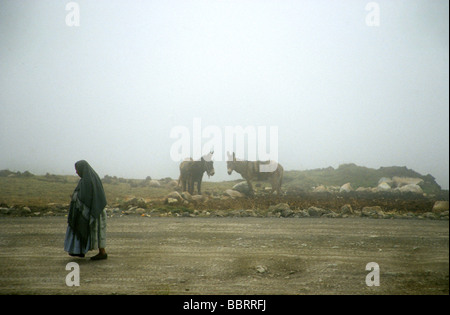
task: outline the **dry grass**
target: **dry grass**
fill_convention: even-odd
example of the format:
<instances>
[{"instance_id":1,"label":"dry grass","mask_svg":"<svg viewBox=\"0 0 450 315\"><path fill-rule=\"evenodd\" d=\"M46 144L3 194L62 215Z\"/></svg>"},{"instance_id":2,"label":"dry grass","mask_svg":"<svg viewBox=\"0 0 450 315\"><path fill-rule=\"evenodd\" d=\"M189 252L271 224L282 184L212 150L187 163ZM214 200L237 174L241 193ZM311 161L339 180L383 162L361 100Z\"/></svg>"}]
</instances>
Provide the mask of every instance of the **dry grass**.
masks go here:
<instances>
[{"instance_id":1,"label":"dry grass","mask_svg":"<svg viewBox=\"0 0 450 315\"><path fill-rule=\"evenodd\" d=\"M29 205L40 206L46 205L52 203L66 204L70 202L70 197L78 182L79 178L76 176L59 176L54 175L50 176L12 177L0 177L0 204L21 206ZM137 186L136 183L145 183L141 180L126 180L126 182L117 182L113 184L103 183L107 199L109 204L114 204L135 196L146 199L155 199L164 198L167 194L175 189L174 186L163 184L159 187L152 187L142 184ZM235 182L226 182L220 183L204 182L202 186L202 191L208 193L218 193L230 188L234 185Z\"/></svg>"},{"instance_id":2,"label":"dry grass","mask_svg":"<svg viewBox=\"0 0 450 315\"><path fill-rule=\"evenodd\" d=\"M46 178L45 176L36 176L32 177L0 177L0 204L15 205L44 205L50 203L68 203L70 200L70 196L76 186L78 179L74 176L59 176L58 180Z\"/></svg>"}]
</instances>

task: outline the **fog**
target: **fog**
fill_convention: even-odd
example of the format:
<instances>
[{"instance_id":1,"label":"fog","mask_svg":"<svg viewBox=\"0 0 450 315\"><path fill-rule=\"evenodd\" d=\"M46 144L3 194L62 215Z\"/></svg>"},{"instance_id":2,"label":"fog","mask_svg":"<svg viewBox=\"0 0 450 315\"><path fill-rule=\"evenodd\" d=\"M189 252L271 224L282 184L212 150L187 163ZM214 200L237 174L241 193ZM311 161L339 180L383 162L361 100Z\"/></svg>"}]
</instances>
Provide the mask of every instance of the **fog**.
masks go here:
<instances>
[{"instance_id":1,"label":"fog","mask_svg":"<svg viewBox=\"0 0 450 315\"><path fill-rule=\"evenodd\" d=\"M67 1L0 1L0 168L34 173L75 174L74 162L86 159L99 174L130 178L177 178L179 161L172 160L171 149L179 138L170 136L174 128L185 127L190 133L190 146L197 140L208 150L208 136L205 128L209 126L221 131L224 138L226 126L277 128L277 157L286 170L304 170L350 163L373 168L384 166L405 166L422 174L432 174L443 189L449 187L449 1L335 1L215 0L195 1L184 0L154 1L75 1L66 8ZM214 145L216 175L207 180L224 180L240 178L226 173L226 147ZM194 135L195 121L201 121L201 140Z\"/></svg>"}]
</instances>

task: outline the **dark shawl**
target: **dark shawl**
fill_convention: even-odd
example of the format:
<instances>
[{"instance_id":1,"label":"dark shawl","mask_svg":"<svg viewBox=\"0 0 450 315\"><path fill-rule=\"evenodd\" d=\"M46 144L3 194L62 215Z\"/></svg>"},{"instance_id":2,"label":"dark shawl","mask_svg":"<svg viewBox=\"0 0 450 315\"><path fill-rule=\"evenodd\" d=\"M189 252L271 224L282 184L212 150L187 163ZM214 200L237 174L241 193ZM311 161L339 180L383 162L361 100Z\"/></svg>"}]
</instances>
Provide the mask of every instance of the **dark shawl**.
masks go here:
<instances>
[{"instance_id":1,"label":"dark shawl","mask_svg":"<svg viewBox=\"0 0 450 315\"><path fill-rule=\"evenodd\" d=\"M86 217L82 215L83 207L79 207L79 203L75 201L71 201L68 219L68 223L79 238L82 244L86 245L89 235L89 223L91 215L94 219L98 219L106 204L106 198L102 183L98 175L86 161L83 160L76 162L75 167L79 176L81 177L75 190L74 193L77 192L77 199L89 209L89 215Z\"/></svg>"}]
</instances>

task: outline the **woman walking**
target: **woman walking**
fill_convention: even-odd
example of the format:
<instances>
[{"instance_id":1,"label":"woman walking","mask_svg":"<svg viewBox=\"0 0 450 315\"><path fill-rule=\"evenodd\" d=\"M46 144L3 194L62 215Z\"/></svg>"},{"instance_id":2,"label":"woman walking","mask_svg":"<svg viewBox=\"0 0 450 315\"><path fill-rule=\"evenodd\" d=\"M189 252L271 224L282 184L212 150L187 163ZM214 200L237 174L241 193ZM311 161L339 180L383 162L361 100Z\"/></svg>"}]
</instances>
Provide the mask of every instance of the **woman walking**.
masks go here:
<instances>
[{"instance_id":1,"label":"woman walking","mask_svg":"<svg viewBox=\"0 0 450 315\"><path fill-rule=\"evenodd\" d=\"M106 213L105 209L106 203L106 198L102 183L98 175L84 159L75 163L75 169L80 178L79 182L72 195L68 217L68 225L65 238L64 249L70 256L84 257L88 250L99 249L99 253L91 258L91 260L99 260L107 258L106 248Z\"/></svg>"}]
</instances>

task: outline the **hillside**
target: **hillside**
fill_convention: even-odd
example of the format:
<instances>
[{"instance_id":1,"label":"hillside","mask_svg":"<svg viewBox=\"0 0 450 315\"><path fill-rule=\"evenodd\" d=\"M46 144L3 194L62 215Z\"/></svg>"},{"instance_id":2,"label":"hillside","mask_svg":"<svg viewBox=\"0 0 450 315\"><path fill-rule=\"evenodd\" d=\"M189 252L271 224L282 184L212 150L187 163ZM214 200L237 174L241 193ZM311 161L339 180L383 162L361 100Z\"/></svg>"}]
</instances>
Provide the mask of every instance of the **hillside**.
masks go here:
<instances>
[{"instance_id":1,"label":"hillside","mask_svg":"<svg viewBox=\"0 0 450 315\"><path fill-rule=\"evenodd\" d=\"M312 192L314 188L320 185L333 188L332 192L339 191L339 187L349 182L354 190L363 187L377 187L379 180L384 177L389 178L398 177L419 178L423 180L419 185L425 194L430 197L434 197L443 200L448 200L448 191L442 191L432 175L423 175L405 167L384 167L377 169L373 169L352 164L344 164L335 169L331 167L327 168L301 171L294 170L285 171L282 188L285 193L291 196L299 196L303 193ZM68 203L71 194L79 179L77 176L68 176L48 174L44 175L34 175L28 171L22 172L12 172L8 170L0 170L0 204L7 205L43 205L51 203ZM176 180L169 178L154 180L148 178L144 180L119 178L106 175L102 180L110 202L115 203L133 196L155 199L163 198L173 190L178 190ZM227 189L231 189L235 184L242 181L242 179L231 181L215 182L204 179L202 192L208 195L221 196ZM266 182L258 182L254 185L258 192L271 185Z\"/></svg>"},{"instance_id":2,"label":"hillside","mask_svg":"<svg viewBox=\"0 0 450 315\"><path fill-rule=\"evenodd\" d=\"M330 186L340 186L349 182L355 190L360 187L376 187L381 178L403 177L420 178L424 182L420 185L424 192L428 194L437 194L441 192L441 187L436 183L435 178L431 175L422 175L404 166L402 167L395 166L389 167L382 167L378 169L374 169L356 165L352 163L340 165L337 169L330 167L326 168L301 171L292 170L290 171L285 171L284 180L284 185L289 189L297 188L305 191L309 191L314 187L321 185Z\"/></svg>"}]
</instances>

